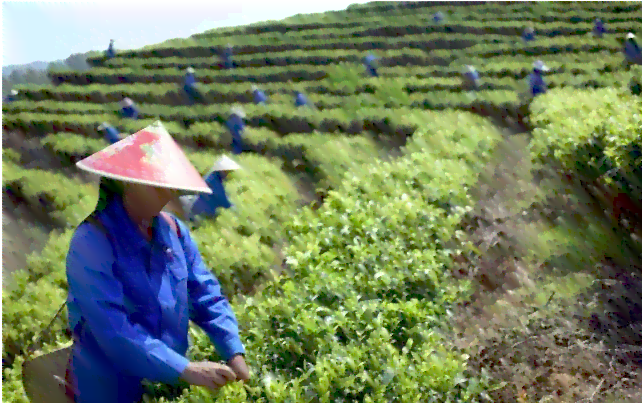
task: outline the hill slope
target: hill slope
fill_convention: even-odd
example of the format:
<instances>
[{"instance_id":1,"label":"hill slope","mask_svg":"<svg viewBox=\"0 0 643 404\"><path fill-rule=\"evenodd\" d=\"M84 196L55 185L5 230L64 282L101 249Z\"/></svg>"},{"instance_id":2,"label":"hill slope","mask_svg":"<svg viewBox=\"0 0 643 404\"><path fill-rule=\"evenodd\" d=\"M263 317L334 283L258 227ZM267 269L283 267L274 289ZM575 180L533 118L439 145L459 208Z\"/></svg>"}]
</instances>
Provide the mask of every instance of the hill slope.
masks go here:
<instances>
[{"instance_id":1,"label":"hill slope","mask_svg":"<svg viewBox=\"0 0 643 404\"><path fill-rule=\"evenodd\" d=\"M467 300L481 291L498 293L509 288L512 270L476 277L481 265L500 267L485 249L488 233L471 231L469 213L484 203L501 206L497 199L481 197L498 176L484 174L508 169L495 161L506 136L536 128L533 134L546 133L550 142L532 142L533 151L523 144L514 166L525 178L511 179L519 189L534 181L531 163L551 157L543 151L550 147L570 156L569 148L585 145L597 130L588 119L576 137L565 138L566 131L580 126L558 111L594 111L596 119L608 120L612 105L623 105L622 130L614 129L604 153L627 176L640 159L640 141L632 135L637 128L635 100L623 85L642 71L623 62L620 40L630 31L641 37L641 4L632 2L532 3L378 2L344 11L211 31L134 51L120 52L112 59L90 57L90 71L52 70L50 86L22 85L19 100L3 106L3 170L4 195L55 230L39 253L29 257L23 270L16 272L12 291L3 295L4 400L14 403L25 399L19 377L25 346L56 311L66 294L64 259L73 228L91 211L97 196L91 179L75 176L74 163L107 145L95 128L106 120L125 133L133 133L159 118L203 174L220 154L229 152L231 139L225 125L231 106L242 105L246 112L246 151L236 158L245 169L233 174L226 188L237 209L223 212L215 219L190 224L204 257L233 301L255 374L248 387L228 386L215 396L193 387L186 391L152 385L148 400L255 401L477 401L485 399L512 401L524 398L511 377L492 369L490 378L481 369L491 362L470 348L454 347L455 312L464 314ZM535 60L542 60L552 68L547 75L551 110L535 103L538 119L529 119L535 104L521 102L528 75ZM494 252L504 266L512 256L530 266L538 288L548 290L562 278L543 279L534 267L567 249L534 253ZM189 107L182 92L183 68L193 66L204 101ZM476 259L468 283L453 276L456 252L470 248ZM218 356L201 331L192 330L195 343L190 358L216 360ZM142 110L139 121L123 120L114 113L121 98L130 97ZM463 90L460 74L466 65L477 66L482 85L476 93ZM556 393L551 385L556 369L542 365L549 371L538 388L524 387L529 400ZM545 186L532 194L513 196L514 210L547 200ZM47 351L67 342L62 320L44 338ZM379 56L379 77L366 77L361 61L368 54ZM224 69L219 57L227 43L235 44L234 69ZM250 85L258 84L272 100L268 105L254 105ZM316 108L295 108L294 90L304 91ZM606 23L607 33L601 38L590 36L596 16ZM536 28L536 40L525 43L520 36L526 25ZM587 399L583 391L561 389L560 397ZM618 373L631 377L641 370L627 361ZM609 397L600 379L583 384ZM576 103L562 107L553 102L560 93ZM558 241L563 228L554 226L543 233ZM574 110L572 106L595 96L596 104ZM627 158L630 145L639 147L639 160ZM640 187L628 187L626 194L640 200ZM563 298L573 300L579 291L570 286ZM529 282L516 281L513 288L522 293ZM595 371L604 359L583 362ZM478 217L495 223L498 217L477 212ZM461 231L470 232L472 245L462 240ZM445 20L436 23L432 16L440 10ZM562 161L584 161L581 153ZM524 227L544 226L538 218ZM575 277L566 284L582 284Z\"/></svg>"}]
</instances>

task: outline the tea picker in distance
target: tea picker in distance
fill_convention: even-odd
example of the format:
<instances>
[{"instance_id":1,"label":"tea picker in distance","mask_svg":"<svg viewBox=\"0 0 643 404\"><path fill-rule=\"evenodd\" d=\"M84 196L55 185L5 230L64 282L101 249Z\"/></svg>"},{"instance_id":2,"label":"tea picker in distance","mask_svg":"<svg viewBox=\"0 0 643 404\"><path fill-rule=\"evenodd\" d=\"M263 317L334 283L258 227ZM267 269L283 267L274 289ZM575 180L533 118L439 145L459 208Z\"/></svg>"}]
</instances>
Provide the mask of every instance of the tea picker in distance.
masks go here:
<instances>
[{"instance_id":1,"label":"tea picker in distance","mask_svg":"<svg viewBox=\"0 0 643 404\"><path fill-rule=\"evenodd\" d=\"M463 86L465 90L470 91L474 91L478 90L479 86L479 75L476 69L472 65L467 65L463 70Z\"/></svg>"},{"instance_id":2,"label":"tea picker in distance","mask_svg":"<svg viewBox=\"0 0 643 404\"><path fill-rule=\"evenodd\" d=\"M17 99L18 92L17 91L12 89L9 93L4 99L5 104L6 103L10 103L16 101Z\"/></svg>"},{"instance_id":3,"label":"tea picker in distance","mask_svg":"<svg viewBox=\"0 0 643 404\"><path fill-rule=\"evenodd\" d=\"M443 21L444 19L444 14L441 12L436 12L433 16L433 22L435 23L439 23Z\"/></svg>"},{"instance_id":4,"label":"tea picker in distance","mask_svg":"<svg viewBox=\"0 0 643 404\"><path fill-rule=\"evenodd\" d=\"M540 94L545 94L547 90L547 85L543 77L543 73L549 71L549 68L541 61L539 60L533 63L533 71L529 77L529 81L531 96L534 97Z\"/></svg>"},{"instance_id":5,"label":"tea picker in distance","mask_svg":"<svg viewBox=\"0 0 643 404\"><path fill-rule=\"evenodd\" d=\"M604 25L604 24L600 18L595 19L595 24L593 29L593 33L596 37L600 38L604 37L603 36L607 31Z\"/></svg>"},{"instance_id":6,"label":"tea picker in distance","mask_svg":"<svg viewBox=\"0 0 643 404\"><path fill-rule=\"evenodd\" d=\"M254 100L255 105L266 104L268 101L268 99L264 92L261 90L255 85L254 86L253 84L252 89Z\"/></svg>"},{"instance_id":7,"label":"tea picker in distance","mask_svg":"<svg viewBox=\"0 0 643 404\"><path fill-rule=\"evenodd\" d=\"M524 31L522 37L524 42L531 42L535 40L535 31L533 27L527 27Z\"/></svg>"},{"instance_id":8,"label":"tea picker in distance","mask_svg":"<svg viewBox=\"0 0 643 404\"><path fill-rule=\"evenodd\" d=\"M244 347L239 336L237 320L213 273L205 266L196 242L183 222L160 210L167 204L183 194L206 194L212 192L180 148L159 122L140 131L77 163L78 168L102 176L96 210L76 229L71 241L67 258L68 300L69 324L74 336L66 379L69 387L68 393L78 402L140 402L143 394L142 379L179 386L181 382L215 389L235 380L248 380L249 374L244 358ZM211 362L191 362L187 359L189 319L200 326L210 338L227 365Z\"/></svg>"},{"instance_id":9,"label":"tea picker in distance","mask_svg":"<svg viewBox=\"0 0 643 404\"><path fill-rule=\"evenodd\" d=\"M244 150L243 136L245 128L244 119L246 115L242 108L236 107L237 108L232 108L230 117L226 123L232 137L232 150L233 154L237 155L243 152Z\"/></svg>"},{"instance_id":10,"label":"tea picker in distance","mask_svg":"<svg viewBox=\"0 0 643 404\"><path fill-rule=\"evenodd\" d=\"M374 64L375 62L378 58L370 54L365 57L364 61L364 65L368 74L372 77L378 77L378 73L376 68Z\"/></svg>"},{"instance_id":11,"label":"tea picker in distance","mask_svg":"<svg viewBox=\"0 0 643 404\"><path fill-rule=\"evenodd\" d=\"M111 39L108 48L105 53L105 56L109 59L114 57L115 55L114 45L114 41L115 40Z\"/></svg>"},{"instance_id":12,"label":"tea picker in distance","mask_svg":"<svg viewBox=\"0 0 643 404\"><path fill-rule=\"evenodd\" d=\"M98 127L98 131L104 133L105 139L111 144L113 144L121 140L121 137L119 131L108 123L104 122Z\"/></svg>"},{"instance_id":13,"label":"tea picker in distance","mask_svg":"<svg viewBox=\"0 0 643 404\"><path fill-rule=\"evenodd\" d=\"M187 96L188 100L191 105L202 100L201 94L196 87L196 79L194 74L194 70L191 66L186 69L186 74L185 76L183 89Z\"/></svg>"},{"instance_id":14,"label":"tea picker in distance","mask_svg":"<svg viewBox=\"0 0 643 404\"><path fill-rule=\"evenodd\" d=\"M138 118L139 112L130 98L125 98L119 103L121 107L120 113L122 117L137 120Z\"/></svg>"},{"instance_id":15,"label":"tea picker in distance","mask_svg":"<svg viewBox=\"0 0 643 404\"><path fill-rule=\"evenodd\" d=\"M191 220L200 215L211 218L216 217L218 208L227 209L234 208L234 206L227 197L223 183L230 172L241 168L236 162L226 156L222 156L213 166L211 170L205 177L205 181L212 191L212 194L204 194L192 196L183 196L179 198L183 217L189 220Z\"/></svg>"},{"instance_id":16,"label":"tea picker in distance","mask_svg":"<svg viewBox=\"0 0 643 404\"><path fill-rule=\"evenodd\" d=\"M231 69L235 66L232 60L233 52L233 48L231 44L227 44L222 54L222 57L225 69Z\"/></svg>"},{"instance_id":17,"label":"tea picker in distance","mask_svg":"<svg viewBox=\"0 0 643 404\"><path fill-rule=\"evenodd\" d=\"M641 49L636 41L634 33L628 33L626 40L624 44L623 52L625 56L627 64L631 64L642 65L642 56Z\"/></svg>"},{"instance_id":18,"label":"tea picker in distance","mask_svg":"<svg viewBox=\"0 0 643 404\"><path fill-rule=\"evenodd\" d=\"M310 102L308 100L305 96L301 91L296 90L294 91L295 99L295 106L298 107L307 106L311 106Z\"/></svg>"}]
</instances>

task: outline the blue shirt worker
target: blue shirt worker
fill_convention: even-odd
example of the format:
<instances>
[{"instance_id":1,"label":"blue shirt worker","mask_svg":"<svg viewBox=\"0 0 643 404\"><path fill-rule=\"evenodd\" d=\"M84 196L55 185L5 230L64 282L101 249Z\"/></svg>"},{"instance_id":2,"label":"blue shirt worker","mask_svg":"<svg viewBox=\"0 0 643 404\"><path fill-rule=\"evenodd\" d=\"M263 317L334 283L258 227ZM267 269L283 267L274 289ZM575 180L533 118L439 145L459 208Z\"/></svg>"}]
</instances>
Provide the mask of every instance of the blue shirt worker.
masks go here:
<instances>
[{"instance_id":1,"label":"blue shirt worker","mask_svg":"<svg viewBox=\"0 0 643 404\"><path fill-rule=\"evenodd\" d=\"M114 41L115 40L111 39L107 50L105 53L106 57L108 58L112 58L115 56Z\"/></svg>"},{"instance_id":2,"label":"blue shirt worker","mask_svg":"<svg viewBox=\"0 0 643 404\"><path fill-rule=\"evenodd\" d=\"M138 110L134 105L133 101L129 98L124 98L120 103L121 109L120 113L124 118L128 118L136 120L138 119L139 112Z\"/></svg>"},{"instance_id":3,"label":"blue shirt worker","mask_svg":"<svg viewBox=\"0 0 643 404\"><path fill-rule=\"evenodd\" d=\"M257 87L257 86L253 85L252 88L253 95L255 104L259 105L260 104L266 104L268 101L267 97L264 92Z\"/></svg>"},{"instance_id":4,"label":"blue shirt worker","mask_svg":"<svg viewBox=\"0 0 643 404\"><path fill-rule=\"evenodd\" d=\"M200 99L200 94L196 87L196 79L194 74L194 70L191 66L186 69L186 73L184 81L184 90L187 95L190 104L193 104Z\"/></svg>"},{"instance_id":5,"label":"blue shirt worker","mask_svg":"<svg viewBox=\"0 0 643 404\"><path fill-rule=\"evenodd\" d=\"M204 194L196 196L186 196L180 197L182 207L185 218L192 219L200 215L211 218L216 217L218 208L227 209L233 208L233 205L228 198L223 183L230 172L241 168L236 162L226 156L224 156L216 162L205 178L205 181L212 191L212 194Z\"/></svg>"},{"instance_id":6,"label":"blue shirt worker","mask_svg":"<svg viewBox=\"0 0 643 404\"><path fill-rule=\"evenodd\" d=\"M547 90L547 85L543 77L543 73L549 71L549 68L541 61L539 60L534 63L533 67L533 71L530 76L529 79L531 94L534 97L540 94L545 94Z\"/></svg>"},{"instance_id":7,"label":"blue shirt worker","mask_svg":"<svg viewBox=\"0 0 643 404\"><path fill-rule=\"evenodd\" d=\"M119 131L115 128L107 123L108 122L104 122L98 127L98 131L104 133L105 139L111 144L113 144L121 140L121 137Z\"/></svg>"},{"instance_id":8,"label":"blue shirt worker","mask_svg":"<svg viewBox=\"0 0 643 404\"><path fill-rule=\"evenodd\" d=\"M232 59L233 53L233 48L231 44L227 44L227 45L223 52L222 57L224 64L225 69L232 69L234 66Z\"/></svg>"},{"instance_id":9,"label":"blue shirt worker","mask_svg":"<svg viewBox=\"0 0 643 404\"><path fill-rule=\"evenodd\" d=\"M93 213L75 230L70 243L66 261L68 288L67 308L74 342L66 376L68 391L74 402L141 402L143 393L142 380L175 385L185 383L215 390L231 382L248 379L249 373L244 357L245 349L240 339L236 317L213 272L207 268L188 227L174 216L161 211L168 202L177 200L180 194L212 193L210 189L180 148L158 122L76 163L78 168L101 176L98 203ZM186 356L189 343L188 330L190 320L204 330L226 364L206 361L191 362Z\"/></svg>"},{"instance_id":10,"label":"blue shirt worker","mask_svg":"<svg viewBox=\"0 0 643 404\"><path fill-rule=\"evenodd\" d=\"M535 40L535 32L534 28L530 27L527 27L524 31L522 36L525 43L526 42L530 42Z\"/></svg>"},{"instance_id":11,"label":"blue shirt worker","mask_svg":"<svg viewBox=\"0 0 643 404\"><path fill-rule=\"evenodd\" d=\"M5 103L10 103L16 101L18 93L16 90L11 90L4 100Z\"/></svg>"},{"instance_id":12,"label":"blue shirt worker","mask_svg":"<svg viewBox=\"0 0 643 404\"><path fill-rule=\"evenodd\" d=\"M244 111L240 108L232 108L231 115L226 124L232 136L232 150L233 154L238 155L244 151L243 134L245 125L243 120L246 116Z\"/></svg>"},{"instance_id":13,"label":"blue shirt worker","mask_svg":"<svg viewBox=\"0 0 643 404\"><path fill-rule=\"evenodd\" d=\"M310 106L309 102L303 93L299 91L295 91L295 106L298 107L306 106Z\"/></svg>"},{"instance_id":14,"label":"blue shirt worker","mask_svg":"<svg viewBox=\"0 0 643 404\"><path fill-rule=\"evenodd\" d=\"M444 19L444 14L441 12L437 12L433 15L433 19L434 23L439 23L443 21Z\"/></svg>"},{"instance_id":15,"label":"blue shirt worker","mask_svg":"<svg viewBox=\"0 0 643 404\"><path fill-rule=\"evenodd\" d=\"M372 77L378 77L378 73L376 68L375 66L375 62L377 59L374 55L369 55L365 57L364 61L364 65L368 74Z\"/></svg>"},{"instance_id":16,"label":"blue shirt worker","mask_svg":"<svg viewBox=\"0 0 643 404\"><path fill-rule=\"evenodd\" d=\"M623 51L625 55L626 59L628 63L641 65L642 57L641 49L636 41L634 33L628 33L624 46L624 50Z\"/></svg>"},{"instance_id":17,"label":"blue shirt worker","mask_svg":"<svg viewBox=\"0 0 643 404\"><path fill-rule=\"evenodd\" d=\"M468 65L464 68L463 75L464 87L468 90L477 90L479 87L479 75L476 69L472 65Z\"/></svg>"},{"instance_id":18,"label":"blue shirt worker","mask_svg":"<svg viewBox=\"0 0 643 404\"><path fill-rule=\"evenodd\" d=\"M594 35L600 38L607 32L605 27L604 24L600 18L595 19L595 24L593 30Z\"/></svg>"}]
</instances>

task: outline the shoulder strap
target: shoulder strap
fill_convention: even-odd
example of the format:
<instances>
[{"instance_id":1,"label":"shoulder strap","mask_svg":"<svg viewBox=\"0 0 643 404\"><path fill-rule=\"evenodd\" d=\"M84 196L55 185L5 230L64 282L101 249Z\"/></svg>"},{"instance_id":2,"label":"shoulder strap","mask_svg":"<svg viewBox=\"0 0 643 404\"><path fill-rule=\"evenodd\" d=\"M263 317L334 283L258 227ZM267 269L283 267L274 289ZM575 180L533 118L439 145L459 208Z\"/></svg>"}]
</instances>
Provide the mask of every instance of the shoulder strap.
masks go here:
<instances>
[{"instance_id":1,"label":"shoulder strap","mask_svg":"<svg viewBox=\"0 0 643 404\"><path fill-rule=\"evenodd\" d=\"M176 221L169 213L165 212L160 212L160 214L168 223L174 232L179 238L180 239L181 238L181 234L180 229Z\"/></svg>"}]
</instances>

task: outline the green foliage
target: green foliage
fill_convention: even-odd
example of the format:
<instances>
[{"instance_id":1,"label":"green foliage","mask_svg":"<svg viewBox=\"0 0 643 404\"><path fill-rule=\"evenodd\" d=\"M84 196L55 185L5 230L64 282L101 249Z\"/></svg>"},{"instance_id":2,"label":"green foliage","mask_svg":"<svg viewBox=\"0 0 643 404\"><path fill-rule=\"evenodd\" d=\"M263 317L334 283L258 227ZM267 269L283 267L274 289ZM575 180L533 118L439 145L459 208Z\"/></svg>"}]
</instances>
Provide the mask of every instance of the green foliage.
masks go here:
<instances>
[{"instance_id":1,"label":"green foliage","mask_svg":"<svg viewBox=\"0 0 643 404\"><path fill-rule=\"evenodd\" d=\"M4 128L42 136L41 145L62 156L83 157L105 146L95 128L106 120L128 135L160 119L203 175L232 141L225 124L231 104L243 104L247 114L246 143L254 153L234 157L244 169L230 174L224 186L236 209L220 211L216 219L201 219L189 223L206 265L217 275L238 317L253 376L248 385L232 384L213 395L203 389L150 385L145 400L155 402L389 402L480 401L492 387L488 378L468 376L468 354L452 348L454 307L470 294L470 284L451 278L451 256L465 246L453 247L453 239L465 241L458 224L474 205L469 192L502 138L490 121L468 113L444 110L472 110L496 116L520 116L518 96L535 60L542 59L553 69L546 78L552 91L531 103L532 122L537 128L532 146L533 160L543 163L553 159L561 166L596 177L614 168L631 177L640 167L641 102L626 85L641 69L624 67L618 39L627 31L640 32L640 5L619 2L547 3L444 5L378 2L342 11L218 30L121 53L109 61L96 53L87 62L101 67L82 72L52 69L49 73L61 86L20 86L21 101L3 105ZM25 268L14 274L14 287L3 294L3 345L5 402L26 402L19 380L24 348L51 318L66 296L65 256L73 230L54 231L41 252L29 256ZM17 191L33 205L43 202L49 215L73 228L95 204L95 188L53 172L20 168L21 155L3 148L3 187ZM559 226L543 233L539 242L551 256L577 251L572 260L588 264L584 244L611 246L604 228L587 224L575 238L564 235L573 228ZM186 66L193 66L207 105L185 106L181 85ZM191 360L220 360L209 339L200 329L190 328ZM481 75L481 90L472 95L462 89L460 71L463 65L474 64ZM297 187L307 180L325 200L321 208L299 207L302 203ZM119 119L116 102L127 96L140 106L141 121ZM237 69L223 71L215 54L228 42L235 45ZM384 136L406 141L401 158L380 160L388 151L380 142ZM370 52L382 58L379 78L366 78L361 61ZM46 352L68 342L60 335L66 321L60 321L44 339ZM257 83L271 97L270 105L253 105L249 83ZM293 108L292 89L303 90L317 109ZM609 33L601 39L587 37L596 16L608 23ZM538 30L537 41L525 45L518 38L527 22ZM448 16L444 24L433 24L432 13L439 10Z\"/></svg>"},{"instance_id":2,"label":"green foliage","mask_svg":"<svg viewBox=\"0 0 643 404\"><path fill-rule=\"evenodd\" d=\"M542 164L557 160L564 169L579 172L592 180L598 178L613 168L624 170L628 175L641 168L641 98L616 88L607 89L578 91L568 90L555 91L536 100L532 106L532 123L538 127L534 132L534 140L531 145L533 158ZM639 155L631 153L633 147L638 147Z\"/></svg>"}]
</instances>

